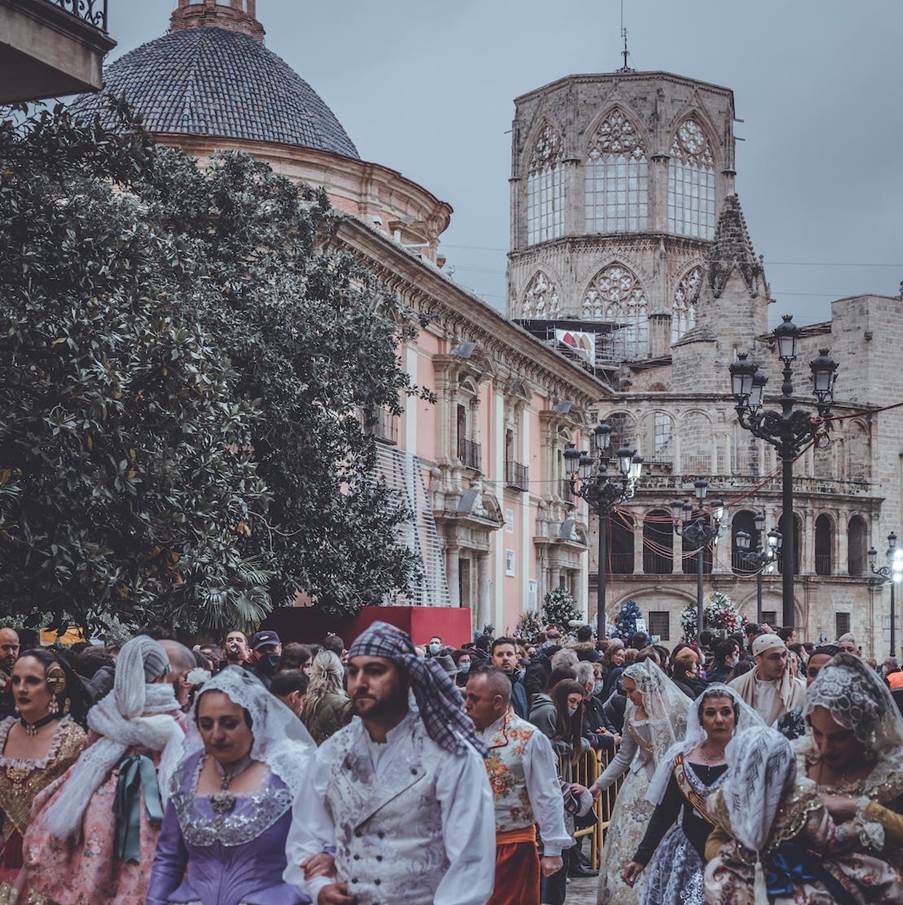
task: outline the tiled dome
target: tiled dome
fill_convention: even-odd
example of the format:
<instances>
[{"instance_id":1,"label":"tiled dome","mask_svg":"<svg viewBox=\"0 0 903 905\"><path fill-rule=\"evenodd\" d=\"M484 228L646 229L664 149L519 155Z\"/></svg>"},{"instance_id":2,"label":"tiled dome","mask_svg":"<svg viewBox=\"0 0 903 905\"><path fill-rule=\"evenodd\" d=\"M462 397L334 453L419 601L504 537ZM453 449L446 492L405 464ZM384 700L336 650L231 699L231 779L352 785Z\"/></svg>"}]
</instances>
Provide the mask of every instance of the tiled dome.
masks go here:
<instances>
[{"instance_id":1,"label":"tiled dome","mask_svg":"<svg viewBox=\"0 0 903 905\"><path fill-rule=\"evenodd\" d=\"M77 98L72 109L79 114L101 113L103 120L113 124L106 102L107 96L124 96L134 111L142 115L149 132L202 135L298 145L359 159L357 149L331 110L305 80L263 45L261 37L204 23L201 27L181 27L124 55L105 69L105 87L100 93Z\"/></svg>"}]
</instances>

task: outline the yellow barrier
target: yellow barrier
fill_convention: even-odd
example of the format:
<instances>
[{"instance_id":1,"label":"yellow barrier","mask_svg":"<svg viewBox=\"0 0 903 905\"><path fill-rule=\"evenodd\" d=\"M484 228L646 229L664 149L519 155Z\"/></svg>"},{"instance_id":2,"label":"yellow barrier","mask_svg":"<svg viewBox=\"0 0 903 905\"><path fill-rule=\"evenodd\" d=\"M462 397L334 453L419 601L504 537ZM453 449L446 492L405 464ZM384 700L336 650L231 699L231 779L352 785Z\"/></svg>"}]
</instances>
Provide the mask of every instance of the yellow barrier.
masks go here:
<instances>
[{"instance_id":1,"label":"yellow barrier","mask_svg":"<svg viewBox=\"0 0 903 905\"><path fill-rule=\"evenodd\" d=\"M574 835L577 840L589 836L591 849L590 856L592 868L598 870L601 860L601 854L605 836L610 825L616 799L622 780L620 778L599 795L592 806L597 819L593 826L577 830ZM559 776L566 781L582 785L589 788L607 767L611 757L609 753L590 750L584 753L573 763L567 755L559 754L558 761Z\"/></svg>"}]
</instances>

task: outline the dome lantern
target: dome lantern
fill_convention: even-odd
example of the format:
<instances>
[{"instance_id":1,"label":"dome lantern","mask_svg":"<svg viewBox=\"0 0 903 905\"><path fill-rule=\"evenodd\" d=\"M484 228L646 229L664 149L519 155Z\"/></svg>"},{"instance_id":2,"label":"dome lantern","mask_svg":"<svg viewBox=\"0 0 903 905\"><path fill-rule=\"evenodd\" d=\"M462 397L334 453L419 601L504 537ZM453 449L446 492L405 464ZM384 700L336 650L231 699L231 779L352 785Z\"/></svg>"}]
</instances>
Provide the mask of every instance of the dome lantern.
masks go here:
<instances>
[{"instance_id":1,"label":"dome lantern","mask_svg":"<svg viewBox=\"0 0 903 905\"><path fill-rule=\"evenodd\" d=\"M170 31L202 27L214 27L249 35L263 44L265 30L256 17L256 0L182 0L178 0L178 5L172 14L170 22Z\"/></svg>"}]
</instances>

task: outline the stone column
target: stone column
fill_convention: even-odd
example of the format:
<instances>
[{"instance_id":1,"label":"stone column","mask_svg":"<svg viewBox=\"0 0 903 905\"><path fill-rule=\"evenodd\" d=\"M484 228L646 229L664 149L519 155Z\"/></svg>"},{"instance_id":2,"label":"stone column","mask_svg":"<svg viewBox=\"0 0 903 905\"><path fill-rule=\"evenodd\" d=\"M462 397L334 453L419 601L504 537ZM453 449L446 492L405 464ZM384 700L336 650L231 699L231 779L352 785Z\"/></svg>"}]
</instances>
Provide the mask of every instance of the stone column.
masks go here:
<instances>
[{"instance_id":1,"label":"stone column","mask_svg":"<svg viewBox=\"0 0 903 905\"><path fill-rule=\"evenodd\" d=\"M672 549L672 574L683 574L683 540L682 536L674 535Z\"/></svg>"},{"instance_id":2,"label":"stone column","mask_svg":"<svg viewBox=\"0 0 903 905\"><path fill-rule=\"evenodd\" d=\"M457 545L449 545L446 549L446 559L450 606L459 608L461 600L459 581L459 549Z\"/></svg>"},{"instance_id":3,"label":"stone column","mask_svg":"<svg viewBox=\"0 0 903 905\"><path fill-rule=\"evenodd\" d=\"M478 615L478 624L480 628L490 621L489 569L488 554L480 553L475 558L477 573L477 589L475 609Z\"/></svg>"},{"instance_id":4,"label":"stone column","mask_svg":"<svg viewBox=\"0 0 903 905\"><path fill-rule=\"evenodd\" d=\"M802 512L800 545L802 549L799 553L800 559L800 573L805 574L815 574L814 547L814 526L815 516L813 511L808 508Z\"/></svg>"},{"instance_id":5,"label":"stone column","mask_svg":"<svg viewBox=\"0 0 903 905\"><path fill-rule=\"evenodd\" d=\"M651 232L662 233L667 232L667 210L668 168L669 156L665 154L657 154L652 156L649 162L649 206L648 227Z\"/></svg>"},{"instance_id":6,"label":"stone column","mask_svg":"<svg viewBox=\"0 0 903 905\"><path fill-rule=\"evenodd\" d=\"M633 535L634 539L634 574L639 575L644 574L644 562L643 557L644 553L643 536L643 519L640 515L640 513L636 513Z\"/></svg>"},{"instance_id":7,"label":"stone column","mask_svg":"<svg viewBox=\"0 0 903 905\"><path fill-rule=\"evenodd\" d=\"M835 574L845 576L849 574L848 569L848 558L849 554L848 547L848 528L849 514L841 509L837 515L837 540L838 560L836 565Z\"/></svg>"}]
</instances>

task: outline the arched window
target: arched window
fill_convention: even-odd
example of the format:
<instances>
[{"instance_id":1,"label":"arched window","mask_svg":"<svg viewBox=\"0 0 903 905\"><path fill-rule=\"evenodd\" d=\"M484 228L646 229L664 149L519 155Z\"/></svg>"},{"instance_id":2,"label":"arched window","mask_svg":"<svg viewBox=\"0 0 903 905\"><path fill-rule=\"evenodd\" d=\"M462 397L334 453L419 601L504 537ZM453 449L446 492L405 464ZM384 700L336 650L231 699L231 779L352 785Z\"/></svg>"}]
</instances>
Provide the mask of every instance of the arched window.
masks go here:
<instances>
[{"instance_id":1,"label":"arched window","mask_svg":"<svg viewBox=\"0 0 903 905\"><path fill-rule=\"evenodd\" d=\"M827 514L822 514L815 521L815 570L817 575L832 575L832 569L833 532L831 519Z\"/></svg>"},{"instance_id":2,"label":"arched window","mask_svg":"<svg viewBox=\"0 0 903 905\"><path fill-rule=\"evenodd\" d=\"M543 318L560 313L560 302L557 288L550 278L542 271L538 271L531 279L523 296L522 313L525 318Z\"/></svg>"},{"instance_id":3,"label":"arched window","mask_svg":"<svg viewBox=\"0 0 903 905\"><path fill-rule=\"evenodd\" d=\"M681 471L683 475L708 475L712 473L712 457L713 439L711 423L704 413L696 411L685 414L679 421L679 428L681 455Z\"/></svg>"},{"instance_id":4,"label":"arched window","mask_svg":"<svg viewBox=\"0 0 903 905\"><path fill-rule=\"evenodd\" d=\"M750 535L750 552L754 552L758 549L759 539L759 532L755 524L755 513L743 509L735 514L732 521L732 541L731 545L732 565L733 571L739 574L754 574L758 569L757 565L750 562L749 558L743 555L739 549L737 542L737 534L742 531Z\"/></svg>"},{"instance_id":5,"label":"arched window","mask_svg":"<svg viewBox=\"0 0 903 905\"><path fill-rule=\"evenodd\" d=\"M802 557L802 527L800 515L794 513L794 573L799 575ZM786 548L786 538L784 517L782 514L779 520L778 529L785 539L782 551ZM778 571L783 574L783 552L779 551L777 558Z\"/></svg>"},{"instance_id":6,"label":"arched window","mask_svg":"<svg viewBox=\"0 0 903 905\"><path fill-rule=\"evenodd\" d=\"M585 165L585 228L588 233L632 232L645 230L647 226L648 202L648 164L642 143L630 119L620 110L614 109L604 120L593 137Z\"/></svg>"},{"instance_id":7,"label":"arched window","mask_svg":"<svg viewBox=\"0 0 903 905\"><path fill-rule=\"evenodd\" d=\"M868 530L867 525L863 517L855 514L850 520L848 526L848 575L853 576L860 576L865 574L867 561L868 539Z\"/></svg>"},{"instance_id":8,"label":"arched window","mask_svg":"<svg viewBox=\"0 0 903 905\"><path fill-rule=\"evenodd\" d=\"M673 418L666 412L655 412L645 420L647 425L645 441L641 450L647 464L673 465L674 453Z\"/></svg>"},{"instance_id":9,"label":"arched window","mask_svg":"<svg viewBox=\"0 0 903 905\"><path fill-rule=\"evenodd\" d=\"M607 417L607 421L611 430L609 449L614 456L620 448L625 447L632 449L637 449L637 422L635 417L627 412L614 412Z\"/></svg>"},{"instance_id":10,"label":"arched window","mask_svg":"<svg viewBox=\"0 0 903 905\"><path fill-rule=\"evenodd\" d=\"M643 530L643 560L644 574L670 574L673 570L673 530L671 518L671 513L667 510L662 509L649 512L644 519Z\"/></svg>"},{"instance_id":11,"label":"arched window","mask_svg":"<svg viewBox=\"0 0 903 905\"><path fill-rule=\"evenodd\" d=\"M815 478L832 479L838 477L835 469L834 460L834 444L823 437L815 447L814 452L814 474Z\"/></svg>"},{"instance_id":12,"label":"arched window","mask_svg":"<svg viewBox=\"0 0 903 905\"><path fill-rule=\"evenodd\" d=\"M695 266L682 277L676 289L672 306L672 343L675 343L691 329L695 326L696 321L697 303L702 286L703 272L701 266Z\"/></svg>"},{"instance_id":13,"label":"arched window","mask_svg":"<svg viewBox=\"0 0 903 905\"><path fill-rule=\"evenodd\" d=\"M671 146L668 170L668 228L672 233L707 239L713 238L715 222L715 179L714 158L707 138L699 123L693 118L688 118L678 128Z\"/></svg>"},{"instance_id":14,"label":"arched window","mask_svg":"<svg viewBox=\"0 0 903 905\"><path fill-rule=\"evenodd\" d=\"M633 360L648 356L649 342L648 312L646 295L636 275L627 266L614 262L597 273L588 287L582 306L584 318L612 322L616 327L602 339L613 360Z\"/></svg>"},{"instance_id":15,"label":"arched window","mask_svg":"<svg viewBox=\"0 0 903 905\"><path fill-rule=\"evenodd\" d=\"M565 187L562 169L563 151L561 137L551 125L545 123L533 148L528 170L527 191L527 224L528 244L533 244L561 236L564 229Z\"/></svg>"},{"instance_id":16,"label":"arched window","mask_svg":"<svg viewBox=\"0 0 903 905\"><path fill-rule=\"evenodd\" d=\"M610 573L615 574L634 574L634 527L632 515L625 512L613 511L611 515L610 528Z\"/></svg>"}]
</instances>

